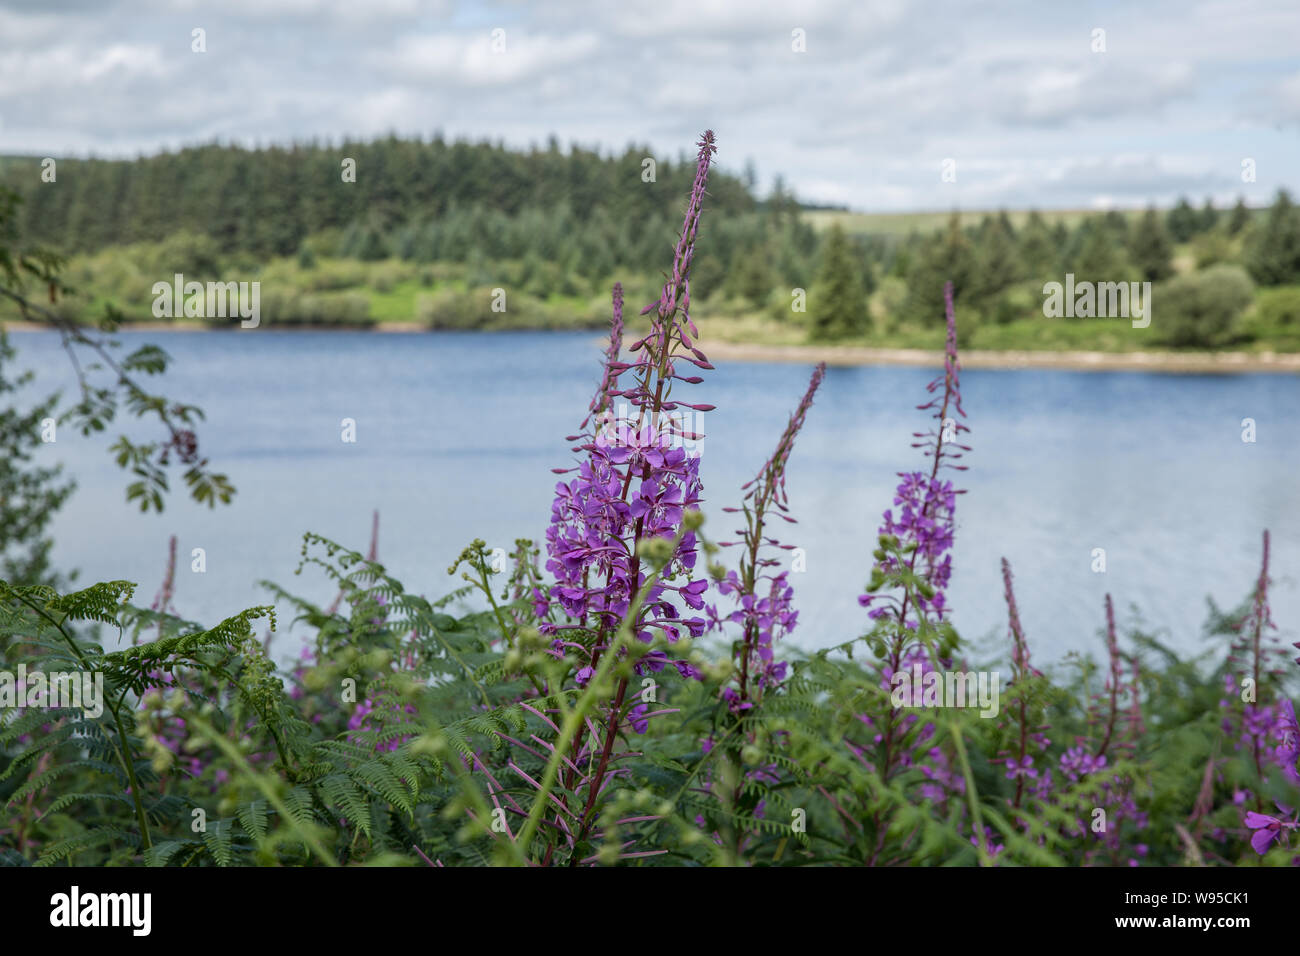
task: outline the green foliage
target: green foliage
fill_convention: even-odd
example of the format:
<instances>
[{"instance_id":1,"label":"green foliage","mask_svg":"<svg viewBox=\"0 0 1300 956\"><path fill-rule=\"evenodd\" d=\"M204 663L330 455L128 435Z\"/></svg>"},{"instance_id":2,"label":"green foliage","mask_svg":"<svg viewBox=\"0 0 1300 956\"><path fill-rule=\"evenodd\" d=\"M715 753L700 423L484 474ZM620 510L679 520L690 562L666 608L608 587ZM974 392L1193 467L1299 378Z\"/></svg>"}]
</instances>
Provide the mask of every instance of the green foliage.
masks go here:
<instances>
[{"instance_id":1,"label":"green foliage","mask_svg":"<svg viewBox=\"0 0 1300 956\"><path fill-rule=\"evenodd\" d=\"M1152 291L1152 322L1159 325L1162 341L1174 346L1210 347L1224 344L1231 339L1240 317L1253 301L1253 286L1247 273L1238 266L1216 265L1202 273L1176 277Z\"/></svg>"},{"instance_id":2,"label":"green foliage","mask_svg":"<svg viewBox=\"0 0 1300 956\"><path fill-rule=\"evenodd\" d=\"M860 275L861 265L853 254L850 240L838 226L833 226L824 245L817 280L810 293L812 330L813 338L826 339L862 334L869 329L869 317L864 286Z\"/></svg>"},{"instance_id":3,"label":"green foliage","mask_svg":"<svg viewBox=\"0 0 1300 956\"><path fill-rule=\"evenodd\" d=\"M1300 329L1300 287L1291 286L1262 290L1259 295L1257 309L1260 322L1270 326L1284 326Z\"/></svg>"},{"instance_id":4,"label":"green foliage","mask_svg":"<svg viewBox=\"0 0 1300 956\"><path fill-rule=\"evenodd\" d=\"M528 595L538 579L532 542L518 542L512 570L503 573L482 541L473 542L452 568L467 584L435 603L410 593L377 562L316 535L306 535L300 568L325 574L340 596L326 609L270 586L307 629L310 654L289 674L275 667L253 628L271 609L250 608L209 629L130 604L134 585L111 581L75 592L0 583L0 664L52 671L76 666L104 675L104 712L97 717L74 708L8 710L0 728L0 859L20 865L145 863L156 866L385 865L615 862L626 852L640 865L1122 865L1142 842L1147 863L1236 862L1254 859L1231 798L1235 789L1260 787L1253 766L1223 748L1223 692L1226 664L1180 659L1138 626L1126 633L1143 731L1129 712L1121 721L1106 772L1066 779L1048 796L1017 792L998 756L1015 749L1019 725L1051 724L1052 745L1040 759L1056 764L1078 741L1095 741L1106 719L1103 680L1092 658L1074 654L1050 675L1013 669L998 719L981 719L973 709L898 708L876 662L912 639L886 618L863 637L791 662L791 675L735 721L723 720L717 692L726 670L672 688L672 705L625 745L618 776L586 825L578 813L568 824L590 834L567 851L548 822L558 806L581 807L587 795L559 760L616 671L611 651L585 693L539 694L566 665L541 650ZM923 621L913 637L939 654L966 660L969 653L954 630ZM1142 829L1121 812L1108 832L1091 832L1095 806L1114 806L1118 793L1131 795L1146 817ZM1208 634L1239 639L1249 606L1226 613L1212 607ZM454 617L442 609L473 587L488 599L488 610ZM903 569L872 583L915 596L924 580ZM947 776L911 770L901 756L921 748ZM110 652L84 626L106 626L131 646ZM1283 679L1270 671L1258 691L1267 701L1287 692ZM1212 793L1202 787L1205 767L1218 768Z\"/></svg>"},{"instance_id":5,"label":"green foliage","mask_svg":"<svg viewBox=\"0 0 1300 956\"><path fill-rule=\"evenodd\" d=\"M1229 216L1226 227L1229 234L1236 237L1252 220L1250 209L1246 206L1244 198L1239 196Z\"/></svg>"},{"instance_id":6,"label":"green foliage","mask_svg":"<svg viewBox=\"0 0 1300 956\"><path fill-rule=\"evenodd\" d=\"M1058 251L1052 232L1041 215L1036 209L1029 213L1028 219L1019 234L1019 255L1024 271L1040 285L1055 274L1058 256Z\"/></svg>"},{"instance_id":7,"label":"green foliage","mask_svg":"<svg viewBox=\"0 0 1300 956\"><path fill-rule=\"evenodd\" d=\"M908 275L908 299L904 311L910 318L929 326L942 325L945 315L942 290L946 281L952 281L954 302L959 305L975 295L976 258L971 242L961 229L959 217L954 213L950 218L946 229L922 241L918 250L916 259Z\"/></svg>"},{"instance_id":8,"label":"green foliage","mask_svg":"<svg viewBox=\"0 0 1300 956\"><path fill-rule=\"evenodd\" d=\"M1018 258L1015 232L1006 214L1002 213L996 217L985 217L980 226L975 241L975 251L976 261L973 294L976 298L992 299L998 296L1020 279L1022 266Z\"/></svg>"},{"instance_id":9,"label":"green foliage","mask_svg":"<svg viewBox=\"0 0 1300 956\"><path fill-rule=\"evenodd\" d=\"M1167 229L1175 242L1179 243L1188 242L1202 227L1202 221L1186 197L1180 197L1175 206L1167 215L1166 220Z\"/></svg>"},{"instance_id":10,"label":"green foliage","mask_svg":"<svg viewBox=\"0 0 1300 956\"><path fill-rule=\"evenodd\" d=\"M1155 282L1164 280L1173 274L1172 257L1172 245L1164 224L1154 208L1149 208L1139 221L1132 235L1130 245L1130 255L1143 280Z\"/></svg>"},{"instance_id":11,"label":"green foliage","mask_svg":"<svg viewBox=\"0 0 1300 956\"><path fill-rule=\"evenodd\" d=\"M53 543L47 534L48 525L74 488L74 483L62 481L62 467L37 464L37 456L44 445L42 434L55 423L57 396L51 396L23 410L7 403L0 409L0 577L22 584L58 584L58 577L50 566L49 553ZM23 372L12 378L7 374L16 354L0 327L0 399L16 394L33 380L32 372Z\"/></svg>"},{"instance_id":12,"label":"green foliage","mask_svg":"<svg viewBox=\"0 0 1300 956\"><path fill-rule=\"evenodd\" d=\"M1276 200L1262 224L1255 228L1247 243L1245 262L1252 276L1260 285L1269 286L1300 283L1300 212L1285 190L1280 190Z\"/></svg>"},{"instance_id":13,"label":"green foliage","mask_svg":"<svg viewBox=\"0 0 1300 956\"><path fill-rule=\"evenodd\" d=\"M382 248L406 229L437 225L437 235L415 240L440 246L429 258L447 258L448 247L481 244L491 259L523 255L498 246L536 232L562 246L585 238L595 250L608 238L579 229L604 217L626 237L642 236L637 245L662 244L666 233L652 224L678 214L679 197L689 191L695 164L658 156L655 181L641 180L641 159L655 155L647 146L631 146L619 157L605 157L579 146L522 152L487 143L449 142L437 135L430 141L385 137L366 142L316 143L252 150L234 146L210 145L130 160L61 159L59 189L40 188L38 158L15 158L4 165L3 181L28 200L21 228L32 240L70 252L93 250L117 243L158 242L179 231L207 236L225 253L243 249L259 257L295 255L305 238L325 230L335 230L364 259L383 258ZM740 178L718 171L711 180L710 198L718 214L753 212L758 204ZM344 157L356 160L356 182L342 182L341 161ZM519 224L508 235L498 227L506 220ZM552 259L556 250L537 249L544 258ZM315 249L316 254L336 255L337 249Z\"/></svg>"},{"instance_id":14,"label":"green foliage","mask_svg":"<svg viewBox=\"0 0 1300 956\"><path fill-rule=\"evenodd\" d=\"M1125 280L1131 268L1125 245L1125 240L1107 220L1094 218L1083 221L1072 237L1064 256L1064 263L1067 272L1073 272L1078 280L1096 282Z\"/></svg>"},{"instance_id":15,"label":"green foliage","mask_svg":"<svg viewBox=\"0 0 1300 956\"><path fill-rule=\"evenodd\" d=\"M59 310L39 304L28 290L33 283L53 304L75 292L63 279L64 258L44 248L21 245L17 222L18 197L11 191L0 186L0 300L15 307L21 320L46 322L58 330L80 387L80 400L58 416L58 424L70 423L85 436L105 430L122 408L137 419L153 418L166 434L166 441L138 443L123 432L110 449L118 465L136 478L127 487L127 500L138 502L142 511L161 511L169 488L168 469L174 461L184 469L183 480L194 500L212 506L230 501L235 490L225 475L210 470L208 460L199 454L199 440L193 428L204 415L198 407L175 402L142 386L140 376L162 375L170 358L157 346L145 346L121 359L114 353L122 344L113 337L122 315L109 304L98 324L99 335ZM181 261L198 268L208 268L213 260L209 241L182 236L159 250L165 262ZM39 552L42 524L29 521L14 533L13 541L33 540ZM53 476L34 473L25 490L39 495L39 486ZM11 472L8 485L0 485L0 495L18 490ZM12 351L0 340L0 363L12 358ZM39 562L24 574L42 573ZM47 504L57 505L62 499L46 498ZM8 390L0 381L0 394Z\"/></svg>"}]
</instances>

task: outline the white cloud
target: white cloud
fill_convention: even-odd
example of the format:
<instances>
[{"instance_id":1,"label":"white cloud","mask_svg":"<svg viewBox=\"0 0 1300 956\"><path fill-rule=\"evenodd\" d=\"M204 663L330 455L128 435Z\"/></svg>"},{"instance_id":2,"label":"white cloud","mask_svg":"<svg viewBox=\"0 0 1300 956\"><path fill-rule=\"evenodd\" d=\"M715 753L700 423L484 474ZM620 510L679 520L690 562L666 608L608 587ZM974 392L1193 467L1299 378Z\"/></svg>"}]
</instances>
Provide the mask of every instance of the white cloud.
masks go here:
<instances>
[{"instance_id":1,"label":"white cloud","mask_svg":"<svg viewBox=\"0 0 1300 956\"><path fill-rule=\"evenodd\" d=\"M489 138L525 148L550 136L616 151L633 140L664 156L688 151L705 125L718 131L721 164L734 170L753 159L765 184L778 172L805 198L890 210L980 205L1137 205L1183 191L1217 196L1238 190L1240 157L1259 161L1258 201L1296 176L1294 129L1300 117L1299 11L1292 0L1216 0L1189 7L1175 0L1079 12L1024 0L1002 0L984 7L948 0L921 7L894 0L631 0L547 0L547 4L426 0L156 0L145 17L123 0L49 0L35 16L18 0L0 0L0 151L130 153L221 137L246 143L396 132ZM936 165L945 156L958 159L959 183L942 190ZM209 54L190 53L190 29L207 29ZM1089 52L1090 30L1107 29L1107 53ZM790 30L807 30L807 53L790 50ZM493 51L491 29L505 28L505 52Z\"/></svg>"},{"instance_id":2,"label":"white cloud","mask_svg":"<svg viewBox=\"0 0 1300 956\"><path fill-rule=\"evenodd\" d=\"M440 34L405 37L399 40L395 54L378 53L370 58L376 68L417 82L438 81L466 87L505 85L543 76L589 58L600 46L599 37L589 32L558 36L531 34L524 30L503 28L504 42L499 50L489 30L473 34Z\"/></svg>"},{"instance_id":3,"label":"white cloud","mask_svg":"<svg viewBox=\"0 0 1300 956\"><path fill-rule=\"evenodd\" d=\"M168 72L157 45L116 43L104 48L64 45L41 51L0 53L0 98L29 96L50 97L61 91L83 91L88 84L100 84L138 77L158 79Z\"/></svg>"}]
</instances>

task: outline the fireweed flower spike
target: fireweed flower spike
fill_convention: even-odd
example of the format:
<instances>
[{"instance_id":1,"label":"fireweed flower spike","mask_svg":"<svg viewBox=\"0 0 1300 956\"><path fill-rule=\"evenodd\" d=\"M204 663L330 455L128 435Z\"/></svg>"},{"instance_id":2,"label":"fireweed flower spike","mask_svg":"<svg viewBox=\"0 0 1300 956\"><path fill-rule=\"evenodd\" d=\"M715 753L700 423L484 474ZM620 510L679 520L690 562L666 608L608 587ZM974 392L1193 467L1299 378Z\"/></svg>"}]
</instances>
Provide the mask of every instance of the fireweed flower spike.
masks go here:
<instances>
[{"instance_id":1,"label":"fireweed flower spike","mask_svg":"<svg viewBox=\"0 0 1300 956\"><path fill-rule=\"evenodd\" d=\"M1001 563L1004 585L1004 595L1008 610L1009 631L1013 642L1012 659L1013 675L1009 689L1014 699L1012 709L1015 716L1017 748L1014 753L1003 753L1008 779L1016 779L1016 789L1012 806L1017 809L1021 806L1028 780L1035 780L1039 776L1035 768L1035 757L1030 754L1031 747L1044 751L1050 742L1044 736L1045 726L1031 727L1027 683L1030 677L1041 677L1042 673L1031 666L1029 647L1022 628L1013 587L1012 569L1005 556ZM1040 794L1051 786L1051 771L1047 770L1038 789Z\"/></svg>"},{"instance_id":2,"label":"fireweed flower spike","mask_svg":"<svg viewBox=\"0 0 1300 956\"><path fill-rule=\"evenodd\" d=\"M1291 780L1296 773L1294 758L1288 762L1286 741L1293 740L1294 714L1290 701L1283 697L1276 685L1280 672L1273 662L1283 654L1276 635L1269 602L1270 536L1267 530L1263 532L1261 566L1249 611L1238 621L1229 659L1229 666L1237 665L1225 677L1226 698L1220 703L1227 709L1222 727L1236 750L1247 753L1260 782L1267 781L1272 768L1276 767ZM1265 805L1262 793L1252 793L1256 811L1263 812ZM1246 685L1246 677L1256 696L1243 701L1242 688ZM1283 748L1274 747L1277 741L1283 741Z\"/></svg>"},{"instance_id":3,"label":"fireweed flower spike","mask_svg":"<svg viewBox=\"0 0 1300 956\"><path fill-rule=\"evenodd\" d=\"M923 449L929 462L928 471L901 472L892 508L885 509L870 582L858 600L878 627L885 629L883 644L879 644L881 687L891 693L895 674L933 671L943 660L943 646L936 661L927 646L915 638L921 623L940 624L948 611L945 592L950 576L956 494L964 493L940 477L940 469L966 470L955 462L970 448L957 442L959 435L970 430L957 419L966 417L961 403L952 282L945 283L946 344L943 372L926 386L931 399L917 409L932 412L938 427L915 433L913 447ZM947 753L934 745L918 755L918 749L932 740L937 728L917 715L890 707L882 712L857 715L873 736L875 752L846 740L849 750L868 769L887 780L897 771L917 764L928 781L923 788L926 797L940 800L945 794L965 792L964 781ZM898 593L880 593L887 582L905 575L920 578L921 585ZM882 830L881 842L870 859L874 866L885 840ZM873 818L873 826L881 827L881 820Z\"/></svg>"},{"instance_id":4,"label":"fireweed flower spike","mask_svg":"<svg viewBox=\"0 0 1300 956\"><path fill-rule=\"evenodd\" d=\"M725 621L740 625L743 634L735 649L735 676L721 692L733 712L748 709L760 700L765 689L785 679L786 663L774 661L773 648L776 641L794 629L798 615L792 608L793 591L786 571L774 572L780 560L760 553L763 545L786 550L794 548L766 535L765 523L774 508L776 516L792 524L785 485L785 473L795 441L816 392L825 377L825 363L816 366L805 394L791 417L774 452L755 478L742 486L745 493L742 508L723 508L726 513L744 512L745 520L741 542L724 542L723 546L744 545L739 571L731 570L718 586L719 593L731 596L738 608L723 616L712 606L708 611L716 629Z\"/></svg>"},{"instance_id":5,"label":"fireweed flower spike","mask_svg":"<svg viewBox=\"0 0 1300 956\"><path fill-rule=\"evenodd\" d=\"M959 435L970 430L955 416L966 417L961 402L952 282L945 283L945 304L947 328L944 372L926 387L933 397L918 410L933 410L939 428L915 433L912 447L924 449L930 464L928 471L901 472L893 507L885 511L879 534L899 539L904 553L912 549L904 564L893 554L877 550L871 586L858 600L874 621L890 615L905 629L916 630L919 616L938 624L947 613L946 590L950 577L956 495L965 493L939 477L943 467L961 471L967 467L954 462L971 448L956 441ZM923 578L928 588L915 598L916 607L909 609L910 595L898 596L874 593L886 576L909 570ZM891 656L891 665L897 668L903 651L899 644Z\"/></svg>"},{"instance_id":6,"label":"fireweed flower spike","mask_svg":"<svg viewBox=\"0 0 1300 956\"><path fill-rule=\"evenodd\" d=\"M549 559L546 566L558 582L537 605L556 605L573 624L542 623L541 631L561 641L566 632L595 629L602 637L589 649L593 668L607 636L626 616L632 596L645 580L637 545L655 539L673 540L687 512L700 505L699 459L680 446L701 436L687 430L669 413L681 407L705 412L714 406L671 401L674 380L696 383L701 380L677 375L677 359L711 370L706 357L691 343L697 333L689 314L689 272L711 157L715 151L711 131L700 142L696 177L669 281L647 312L654 312L650 332L628 349L638 357L628 364L617 359L622 333L621 290L616 290L614 317L604 379L590 411L606 417L603 425L578 449L586 454L573 481L557 483L547 541ZM663 579L683 579L681 584L660 583L651 591L636 623L637 636L648 642L656 628L672 642L686 635L699 637L706 627L703 617L684 618L668 596L674 591L688 608L701 611L707 580L690 580L696 561L696 535L688 531L672 556ZM638 666L660 671L669 660L661 651L646 656ZM613 400L622 397L630 407L626 417L611 416ZM675 662L683 676L696 676L687 661ZM619 389L619 378L631 373L633 385Z\"/></svg>"},{"instance_id":7,"label":"fireweed flower spike","mask_svg":"<svg viewBox=\"0 0 1300 956\"><path fill-rule=\"evenodd\" d=\"M611 340L599 389L576 450L584 456L572 481L558 483L547 533L547 570L557 583L533 596L541 633L551 638L553 654L576 658L574 682L584 687L591 679L609 642L631 612L632 601L648 581L641 550L652 541L668 542L672 551L630 625L637 639L650 644L658 632L669 644L705 633L703 612L707 578L694 578L698 545L690 516L702 501L698 455L688 454L684 443L703 437L685 426L677 410L710 411L714 406L675 400L674 383L698 384L702 378L678 374L679 361L707 370L713 367L694 343L699 334L690 316L690 271L711 162L716 148L711 130L699 142L696 172L670 274L658 299L641 312L651 315L649 332L628 347L629 362L620 357L623 336L622 289L615 287ZM595 801L602 790L615 739L631 702L626 700L628 677L621 678L606 710L604 736L598 751L583 746L589 728L594 738L598 729L584 725L573 742L564 780L566 787L585 786L588 794L580 813L575 842L581 842L591 823ZM700 672L687 659L674 659L661 649L640 655L633 669L639 675L673 666L683 678L700 679ZM638 715L635 724L641 726L649 715Z\"/></svg>"}]
</instances>

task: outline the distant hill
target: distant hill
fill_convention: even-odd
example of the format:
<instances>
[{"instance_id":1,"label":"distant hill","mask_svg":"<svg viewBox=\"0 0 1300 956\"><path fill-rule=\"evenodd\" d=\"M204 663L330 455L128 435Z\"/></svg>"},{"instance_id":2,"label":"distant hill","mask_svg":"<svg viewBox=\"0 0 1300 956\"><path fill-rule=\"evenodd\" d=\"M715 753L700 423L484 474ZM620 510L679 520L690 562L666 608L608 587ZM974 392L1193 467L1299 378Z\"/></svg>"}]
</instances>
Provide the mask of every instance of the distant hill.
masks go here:
<instances>
[{"instance_id":1,"label":"distant hill","mask_svg":"<svg viewBox=\"0 0 1300 956\"><path fill-rule=\"evenodd\" d=\"M945 228L953 211L922 211L887 213L869 213L805 206L804 219L820 232L837 222L848 234L864 236L902 237L912 232L927 234ZM1039 214L1050 227L1060 223L1073 230L1087 219L1103 215L1105 210L1087 209L1083 210L1039 210ZM998 214L999 210L957 210L962 228L978 226L986 216ZM1019 230L1027 221L1030 214L1029 210L1008 210L1006 214L1013 227ZM1130 223L1137 220L1143 213L1142 209L1125 209L1116 211ZM1266 210L1254 209L1251 216L1261 216Z\"/></svg>"},{"instance_id":2,"label":"distant hill","mask_svg":"<svg viewBox=\"0 0 1300 956\"><path fill-rule=\"evenodd\" d=\"M693 156L680 162L634 146L613 158L574 146L563 152L554 139L549 147L524 151L484 142L388 138L369 141L346 141L335 145L316 142L251 150L237 146L207 145L128 160L58 159L56 183L41 182L39 157L0 157L0 185L12 186L24 199L19 226L27 239L75 253L112 245L161 240L177 232L199 233L215 239L223 252L244 251L261 255L293 254L306 236L323 230L357 228L389 234L402 225L440 217L450 210L483 209L515 218L527 212L563 211L565 218L581 225L598 216L625 231L659 218L679 218L694 172ZM718 168L710 177L710 203L714 215L753 211L759 204L739 178ZM643 181L643 159L655 158L654 182ZM343 160L355 160L355 182L343 181Z\"/></svg>"}]
</instances>

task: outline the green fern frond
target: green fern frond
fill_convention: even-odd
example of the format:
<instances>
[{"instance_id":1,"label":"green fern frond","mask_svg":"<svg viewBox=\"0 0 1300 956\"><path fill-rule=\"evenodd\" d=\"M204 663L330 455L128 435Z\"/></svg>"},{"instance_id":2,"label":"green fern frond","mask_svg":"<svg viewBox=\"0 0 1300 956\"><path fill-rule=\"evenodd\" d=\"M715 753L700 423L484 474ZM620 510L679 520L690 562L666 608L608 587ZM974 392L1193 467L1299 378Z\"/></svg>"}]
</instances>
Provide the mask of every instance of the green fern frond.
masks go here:
<instances>
[{"instance_id":1,"label":"green fern frond","mask_svg":"<svg viewBox=\"0 0 1300 956\"><path fill-rule=\"evenodd\" d=\"M102 826L93 830L89 830L45 847L34 865L42 867L53 865L64 860L69 860L76 853L108 843L118 842L137 848L141 842L138 834L113 826Z\"/></svg>"}]
</instances>

